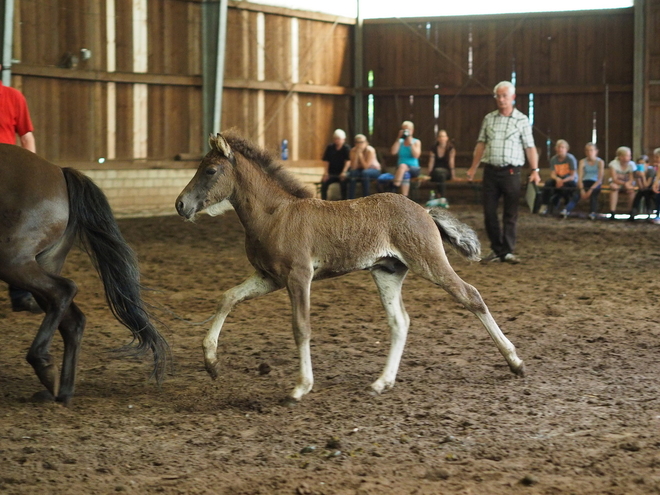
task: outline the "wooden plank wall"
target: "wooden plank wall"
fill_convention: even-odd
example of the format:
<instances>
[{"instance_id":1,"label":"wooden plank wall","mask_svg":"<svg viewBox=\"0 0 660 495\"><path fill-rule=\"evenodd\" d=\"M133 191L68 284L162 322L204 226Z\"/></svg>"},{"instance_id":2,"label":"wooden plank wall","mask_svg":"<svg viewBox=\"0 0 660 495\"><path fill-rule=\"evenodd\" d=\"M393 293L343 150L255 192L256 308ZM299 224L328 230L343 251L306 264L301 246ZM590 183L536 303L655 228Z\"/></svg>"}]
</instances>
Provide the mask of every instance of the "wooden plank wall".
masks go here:
<instances>
[{"instance_id":1,"label":"wooden plank wall","mask_svg":"<svg viewBox=\"0 0 660 495\"><path fill-rule=\"evenodd\" d=\"M12 85L23 91L30 107L39 154L56 163L91 162L103 157L114 157L118 160L173 158L177 153L201 153L201 3L197 1L161 0L24 0L15 0L14 58L20 61L13 66ZM135 4L143 5L147 14L146 72L137 69L134 43ZM136 108L136 90L147 85L146 121ZM135 156L135 139L146 140L147 156ZM83 48L91 51L91 59L83 60L80 53ZM116 114L116 125L108 116Z\"/></svg>"},{"instance_id":2,"label":"wooden plank wall","mask_svg":"<svg viewBox=\"0 0 660 495\"><path fill-rule=\"evenodd\" d=\"M646 55L645 102L644 135L644 146L649 157L654 149L660 147L660 0L646 0L646 38L647 42Z\"/></svg>"},{"instance_id":3,"label":"wooden plank wall","mask_svg":"<svg viewBox=\"0 0 660 495\"><path fill-rule=\"evenodd\" d=\"M535 139L543 158L548 156L547 140L567 139L577 156L582 156L583 145L591 139L593 115L596 111L598 140L602 157L610 159L618 146L632 144L633 16L632 9L619 10L504 16L365 21L365 78L373 70L375 86L364 91L374 95L375 111L372 144L385 151L390 146L402 121L408 119L416 123L416 134L422 141L425 150L434 142L434 127L444 128L455 141L463 165L469 163L483 116L496 108L492 99L492 87L501 80L510 80L515 69L518 109L528 114L529 93L534 93ZM434 119L433 94L440 94L440 116ZM606 113L606 86L608 90L608 119ZM472 50L472 64L470 72L469 58L470 46Z\"/></svg>"},{"instance_id":4,"label":"wooden plank wall","mask_svg":"<svg viewBox=\"0 0 660 495\"><path fill-rule=\"evenodd\" d=\"M289 157L293 160L319 159L335 128L342 128L352 134L353 109L352 105L353 69L353 20L326 15L256 5L245 2L230 2L227 27L228 48L226 54L222 124L224 128L235 127L254 141L272 150L279 150L282 140L286 139L289 144ZM259 74L260 57L263 64L263 75ZM265 28L259 33L260 22Z\"/></svg>"},{"instance_id":5,"label":"wooden plank wall","mask_svg":"<svg viewBox=\"0 0 660 495\"><path fill-rule=\"evenodd\" d=\"M567 138L578 156L591 136L591 119L596 111L601 155L609 159L618 145L631 144L633 9L505 16L365 21L365 79L370 70L374 71L375 127L371 142L381 149L389 147L402 120L413 119L425 149L431 146L435 126L447 129L456 142L461 157L468 161L483 115L495 107L490 94L493 85L516 71L519 109L528 113L528 93L535 93L536 143L547 157L546 139ZM201 30L202 2L198 0L40 0L16 0L14 71L13 84L25 93L32 112L39 153L55 162L91 162L110 155L111 147L117 161L135 160L135 129L145 129L146 159L170 159L179 153L202 153ZM270 149L278 149L283 138L289 140L290 158L301 160L319 159L335 128L344 128L349 136L366 129L353 129L353 19L232 1L229 10L223 114L223 127L235 127ZM136 73L133 34L135 4L143 1L147 9L147 71ZM648 64L651 81L658 79L658 0L648 0ZM660 130L660 88L649 82L645 140L649 146ZM147 85L146 122L136 121L136 87ZM440 94L440 118L433 116L433 94ZM88 61L79 60L82 47L92 51ZM77 64L66 63L65 53L79 57ZM467 58L471 46L473 55L471 73ZM606 120L605 85L609 90Z\"/></svg>"}]
</instances>

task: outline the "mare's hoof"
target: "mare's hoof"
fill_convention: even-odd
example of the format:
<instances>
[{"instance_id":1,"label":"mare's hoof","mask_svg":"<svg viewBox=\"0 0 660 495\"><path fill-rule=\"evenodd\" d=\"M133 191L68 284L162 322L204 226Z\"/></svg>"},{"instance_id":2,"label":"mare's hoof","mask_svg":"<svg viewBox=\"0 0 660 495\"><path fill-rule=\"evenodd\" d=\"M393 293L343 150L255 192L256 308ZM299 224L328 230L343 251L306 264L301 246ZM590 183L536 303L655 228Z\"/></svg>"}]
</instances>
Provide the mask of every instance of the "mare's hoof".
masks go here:
<instances>
[{"instance_id":1,"label":"mare's hoof","mask_svg":"<svg viewBox=\"0 0 660 495\"><path fill-rule=\"evenodd\" d=\"M32 395L30 401L37 403L41 403L54 402L55 398L50 391L46 390L41 390L43 391L36 392Z\"/></svg>"},{"instance_id":2,"label":"mare's hoof","mask_svg":"<svg viewBox=\"0 0 660 495\"><path fill-rule=\"evenodd\" d=\"M35 300L32 295L28 294L28 295L12 300L12 312L28 312L34 314L41 314L44 312Z\"/></svg>"},{"instance_id":3,"label":"mare's hoof","mask_svg":"<svg viewBox=\"0 0 660 495\"><path fill-rule=\"evenodd\" d=\"M72 399L72 395L61 395L55 398L56 402L61 404L67 408L70 404Z\"/></svg>"},{"instance_id":4,"label":"mare's hoof","mask_svg":"<svg viewBox=\"0 0 660 495\"><path fill-rule=\"evenodd\" d=\"M35 368L36 373L41 382L47 389L53 397L57 396L59 392L59 374L57 366L53 364L48 364L40 368Z\"/></svg>"},{"instance_id":5,"label":"mare's hoof","mask_svg":"<svg viewBox=\"0 0 660 495\"><path fill-rule=\"evenodd\" d=\"M524 362L520 362L522 363L516 368L510 367L511 371L517 376L521 378L525 377L526 375L526 371Z\"/></svg>"}]
</instances>

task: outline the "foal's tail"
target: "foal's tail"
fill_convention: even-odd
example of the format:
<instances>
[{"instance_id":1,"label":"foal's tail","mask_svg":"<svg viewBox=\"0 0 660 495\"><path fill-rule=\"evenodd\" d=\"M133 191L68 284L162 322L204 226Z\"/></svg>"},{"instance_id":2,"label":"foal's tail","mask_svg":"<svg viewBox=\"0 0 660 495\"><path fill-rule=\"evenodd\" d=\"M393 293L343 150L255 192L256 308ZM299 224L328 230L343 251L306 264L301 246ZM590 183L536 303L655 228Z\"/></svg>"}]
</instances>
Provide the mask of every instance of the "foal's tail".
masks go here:
<instances>
[{"instance_id":1,"label":"foal's tail","mask_svg":"<svg viewBox=\"0 0 660 495\"><path fill-rule=\"evenodd\" d=\"M64 168L63 172L67 183L70 210L69 217L69 225L89 255L103 283L107 302L114 316L129 329L138 342L137 349L139 353L151 349L153 353L154 361L153 375L159 383L162 381L169 352L168 344L151 322L141 297L140 275L136 256L121 234L105 195L93 181L75 169Z\"/></svg>"},{"instance_id":2,"label":"foal's tail","mask_svg":"<svg viewBox=\"0 0 660 495\"><path fill-rule=\"evenodd\" d=\"M451 245L469 260L474 261L479 261L481 250L480 242L475 231L465 224L456 219L443 208L439 207L435 207L427 210L438 227L443 240Z\"/></svg>"}]
</instances>

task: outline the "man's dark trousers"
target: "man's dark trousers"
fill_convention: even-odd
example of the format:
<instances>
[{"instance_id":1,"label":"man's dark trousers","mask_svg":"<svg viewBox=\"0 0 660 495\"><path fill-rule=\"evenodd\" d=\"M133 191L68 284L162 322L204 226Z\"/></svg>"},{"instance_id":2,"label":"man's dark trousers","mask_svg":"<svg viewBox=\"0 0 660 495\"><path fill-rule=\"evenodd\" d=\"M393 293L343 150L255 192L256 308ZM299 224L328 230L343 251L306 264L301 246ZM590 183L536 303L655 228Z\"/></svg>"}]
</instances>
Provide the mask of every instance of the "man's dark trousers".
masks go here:
<instances>
[{"instance_id":1,"label":"man's dark trousers","mask_svg":"<svg viewBox=\"0 0 660 495\"><path fill-rule=\"evenodd\" d=\"M521 183L520 166L510 166L498 167L486 163L482 183L485 225L490 242L492 251L497 255L501 257L514 251L516 240L516 227L518 215L518 210L521 193ZM498 215L498 206L500 197L503 197L503 227L501 230Z\"/></svg>"}]
</instances>

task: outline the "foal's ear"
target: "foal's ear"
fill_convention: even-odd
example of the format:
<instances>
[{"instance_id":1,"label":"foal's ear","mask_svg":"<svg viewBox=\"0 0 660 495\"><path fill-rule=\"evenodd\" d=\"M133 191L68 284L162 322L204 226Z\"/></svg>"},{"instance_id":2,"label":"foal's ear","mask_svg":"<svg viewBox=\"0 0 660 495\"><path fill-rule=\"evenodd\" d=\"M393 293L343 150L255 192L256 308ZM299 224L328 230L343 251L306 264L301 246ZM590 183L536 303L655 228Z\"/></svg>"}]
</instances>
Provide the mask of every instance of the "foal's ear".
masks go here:
<instances>
[{"instance_id":1,"label":"foal's ear","mask_svg":"<svg viewBox=\"0 0 660 495\"><path fill-rule=\"evenodd\" d=\"M223 155L229 159L233 157L232 151L228 143L224 137L219 133L215 137L211 134L209 138L209 144L211 148L216 150L223 154Z\"/></svg>"}]
</instances>

